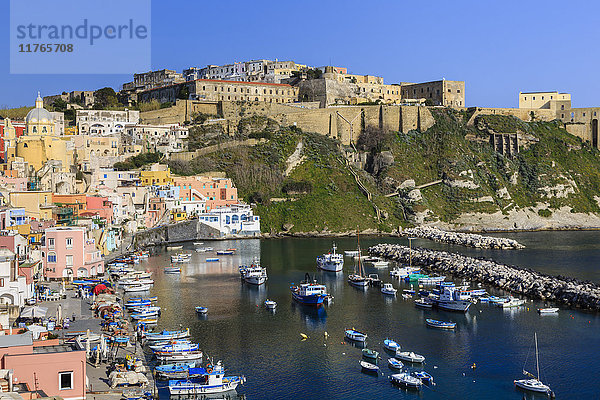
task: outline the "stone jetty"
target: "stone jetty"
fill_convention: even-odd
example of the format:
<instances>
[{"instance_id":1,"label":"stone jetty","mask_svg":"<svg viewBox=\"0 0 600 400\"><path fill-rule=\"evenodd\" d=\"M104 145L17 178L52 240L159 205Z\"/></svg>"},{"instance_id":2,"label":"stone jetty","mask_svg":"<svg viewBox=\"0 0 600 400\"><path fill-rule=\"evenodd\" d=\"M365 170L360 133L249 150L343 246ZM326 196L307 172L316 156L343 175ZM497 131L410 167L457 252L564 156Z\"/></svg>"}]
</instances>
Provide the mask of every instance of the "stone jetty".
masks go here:
<instances>
[{"instance_id":1,"label":"stone jetty","mask_svg":"<svg viewBox=\"0 0 600 400\"><path fill-rule=\"evenodd\" d=\"M468 233L452 232L445 231L434 227L424 226L404 229L403 234L407 236L422 238L445 243L460 245L468 247L487 249L520 249L525 247L515 240L507 238L485 236L477 234Z\"/></svg>"},{"instance_id":2,"label":"stone jetty","mask_svg":"<svg viewBox=\"0 0 600 400\"><path fill-rule=\"evenodd\" d=\"M469 257L454 253L418 248L412 248L412 264L433 272L449 275L487 284L516 294L546 301L552 301L568 306L593 310L600 310L600 285L587 281L583 282L576 279L560 276L552 276L540 273L530 269L500 264L490 260ZM371 254L398 261L404 263L408 263L411 251L407 246L388 244L379 244L368 249Z\"/></svg>"}]
</instances>

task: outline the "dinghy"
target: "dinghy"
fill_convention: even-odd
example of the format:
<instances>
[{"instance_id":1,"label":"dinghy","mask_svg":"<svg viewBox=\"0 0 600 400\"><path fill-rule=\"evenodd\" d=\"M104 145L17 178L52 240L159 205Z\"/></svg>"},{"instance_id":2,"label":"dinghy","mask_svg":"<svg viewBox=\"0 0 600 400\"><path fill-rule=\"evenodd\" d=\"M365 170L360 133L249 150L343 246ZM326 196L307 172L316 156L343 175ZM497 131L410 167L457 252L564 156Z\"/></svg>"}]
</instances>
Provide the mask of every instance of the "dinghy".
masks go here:
<instances>
[{"instance_id":1,"label":"dinghy","mask_svg":"<svg viewBox=\"0 0 600 400\"><path fill-rule=\"evenodd\" d=\"M410 389L414 389L418 390L422 387L422 383L420 379L414 377L407 373L401 373L397 374L390 375L390 380L394 383L405 387Z\"/></svg>"},{"instance_id":2,"label":"dinghy","mask_svg":"<svg viewBox=\"0 0 600 400\"><path fill-rule=\"evenodd\" d=\"M361 360L359 363L364 371L377 373L379 371L379 367L377 365Z\"/></svg>"},{"instance_id":3,"label":"dinghy","mask_svg":"<svg viewBox=\"0 0 600 400\"><path fill-rule=\"evenodd\" d=\"M276 302L268 299L264 302L266 308L272 310L276 308L277 304Z\"/></svg>"},{"instance_id":4,"label":"dinghy","mask_svg":"<svg viewBox=\"0 0 600 400\"><path fill-rule=\"evenodd\" d=\"M538 308L538 313L543 314L557 313L559 312L559 308L540 308L539 310Z\"/></svg>"},{"instance_id":5,"label":"dinghy","mask_svg":"<svg viewBox=\"0 0 600 400\"><path fill-rule=\"evenodd\" d=\"M452 322L448 322L431 319L426 319L426 322L427 326L434 328L441 329L453 329L456 327L456 323Z\"/></svg>"},{"instance_id":6,"label":"dinghy","mask_svg":"<svg viewBox=\"0 0 600 400\"><path fill-rule=\"evenodd\" d=\"M429 384L434 384L433 377L433 376L428 373L424 371L414 371L411 375L418 379L424 384L430 385Z\"/></svg>"},{"instance_id":7,"label":"dinghy","mask_svg":"<svg viewBox=\"0 0 600 400\"><path fill-rule=\"evenodd\" d=\"M379 356L379 354L377 351L366 348L364 349L362 349L362 356L367 359L375 360L376 361Z\"/></svg>"},{"instance_id":8,"label":"dinghy","mask_svg":"<svg viewBox=\"0 0 600 400\"><path fill-rule=\"evenodd\" d=\"M425 358L424 356L411 352L406 351L404 352L396 352L396 358L401 360L404 361L414 363L420 363L424 362Z\"/></svg>"},{"instance_id":9,"label":"dinghy","mask_svg":"<svg viewBox=\"0 0 600 400\"><path fill-rule=\"evenodd\" d=\"M365 342L367 337L367 334L361 332L354 329L349 329L345 330L345 336L347 339L359 342Z\"/></svg>"},{"instance_id":10,"label":"dinghy","mask_svg":"<svg viewBox=\"0 0 600 400\"><path fill-rule=\"evenodd\" d=\"M208 308L206 307L199 306L195 307L196 312L200 314L207 314L208 312Z\"/></svg>"},{"instance_id":11,"label":"dinghy","mask_svg":"<svg viewBox=\"0 0 600 400\"><path fill-rule=\"evenodd\" d=\"M388 364L390 368L399 370L403 368L404 364L400 361L395 358L389 358L388 360Z\"/></svg>"},{"instance_id":12,"label":"dinghy","mask_svg":"<svg viewBox=\"0 0 600 400\"><path fill-rule=\"evenodd\" d=\"M384 348L392 352L396 352L396 351L400 350L401 346L396 342L393 340L389 339L385 339L383 342Z\"/></svg>"}]
</instances>

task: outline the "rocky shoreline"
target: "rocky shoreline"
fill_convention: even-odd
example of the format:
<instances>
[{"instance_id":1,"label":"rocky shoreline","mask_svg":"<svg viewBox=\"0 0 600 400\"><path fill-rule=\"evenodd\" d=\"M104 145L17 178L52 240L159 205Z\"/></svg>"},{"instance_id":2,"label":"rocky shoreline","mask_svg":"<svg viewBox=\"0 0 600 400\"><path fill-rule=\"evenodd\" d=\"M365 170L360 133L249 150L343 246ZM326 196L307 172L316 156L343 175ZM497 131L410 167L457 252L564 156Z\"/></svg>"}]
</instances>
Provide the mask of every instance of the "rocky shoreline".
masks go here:
<instances>
[{"instance_id":1,"label":"rocky shoreline","mask_svg":"<svg viewBox=\"0 0 600 400\"><path fill-rule=\"evenodd\" d=\"M499 264L494 261L469 257L454 253L418 248L412 248L412 264L433 271L487 284L516 294L546 301L552 301L568 306L591 310L600 310L600 285L587 281L583 282L576 279L563 276L553 276L540 273L531 269ZM368 249L371 255L372 254L408 264L411 251L407 246L388 244L379 244Z\"/></svg>"},{"instance_id":2,"label":"rocky shoreline","mask_svg":"<svg viewBox=\"0 0 600 400\"><path fill-rule=\"evenodd\" d=\"M521 249L525 247L515 240L507 238L484 236L477 234L471 233L451 232L442 230L434 227L424 226L404 229L403 234L410 237L411 236L446 243L460 245L468 247L487 249Z\"/></svg>"}]
</instances>

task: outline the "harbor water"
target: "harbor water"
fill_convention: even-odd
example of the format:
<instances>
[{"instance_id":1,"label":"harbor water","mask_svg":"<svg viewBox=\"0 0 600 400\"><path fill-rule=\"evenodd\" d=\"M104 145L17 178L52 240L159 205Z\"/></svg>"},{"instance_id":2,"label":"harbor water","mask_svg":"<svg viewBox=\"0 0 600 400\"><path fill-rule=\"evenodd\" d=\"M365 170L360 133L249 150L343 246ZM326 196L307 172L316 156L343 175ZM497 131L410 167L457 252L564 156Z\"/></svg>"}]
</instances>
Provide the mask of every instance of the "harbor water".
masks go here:
<instances>
[{"instance_id":1,"label":"harbor water","mask_svg":"<svg viewBox=\"0 0 600 400\"><path fill-rule=\"evenodd\" d=\"M535 373L534 331L538 336L541 379L552 388L558 399L600 398L600 366L596 358L600 351L600 319L598 314L562 308L557 315L540 315L535 311L545 303L528 301L522 308L505 310L490 304L474 304L466 314L414 308L414 299L403 299L400 292L409 285L388 276L391 267L376 270L368 267L366 273L378 273L384 282L391 282L400 291L396 298L383 295L377 287L362 291L348 285L346 277L354 268L353 259L345 257L344 271L336 274L317 271L315 258L329 250L334 240L339 251L356 249L356 240L351 238L325 238L303 239L282 239L205 242L216 249L237 248L234 256L219 256L219 262L206 262L214 253L193 253L190 264L182 264L182 274L164 274L162 268L170 263L168 251L140 262L138 268L152 270L155 283L149 294L158 296L162 312L158 328L175 329L189 327L193 339L214 362L222 360L229 375L245 375L248 382L226 398L267 399L363 399L386 398L413 399L543 399L547 396L528 394L514 389L513 380L524 379L522 369ZM413 245L446 250L535 269L541 272L600 282L600 232L535 232L502 234L517 240L527 247L522 250L480 250L436 243L426 240L413 240ZM410 371L426 370L434 377L435 385L423 387L420 392L408 391L392 386L387 359L392 356L383 349L382 341L390 337L400 344L403 351L413 351L426 357L424 365L404 365ZM318 309L292 302L289 286L303 280L306 272L327 286L334 299L331 304ZM345 328L355 328L368 334L366 346L380 353L380 375L370 375L360 372L361 349L343 339ZM256 256L268 270L268 282L260 287L251 286L240 281L238 266L250 263ZM425 318L457 322L455 331L442 331L426 327ZM360 238L364 254L368 246L383 242L408 244L405 238ZM208 306L208 316L197 316L194 306ZM273 313L262 304L268 298L278 303ZM161 398L168 398L168 390L161 388ZM194 251L191 242L182 251ZM490 294L505 294L489 287Z\"/></svg>"}]
</instances>

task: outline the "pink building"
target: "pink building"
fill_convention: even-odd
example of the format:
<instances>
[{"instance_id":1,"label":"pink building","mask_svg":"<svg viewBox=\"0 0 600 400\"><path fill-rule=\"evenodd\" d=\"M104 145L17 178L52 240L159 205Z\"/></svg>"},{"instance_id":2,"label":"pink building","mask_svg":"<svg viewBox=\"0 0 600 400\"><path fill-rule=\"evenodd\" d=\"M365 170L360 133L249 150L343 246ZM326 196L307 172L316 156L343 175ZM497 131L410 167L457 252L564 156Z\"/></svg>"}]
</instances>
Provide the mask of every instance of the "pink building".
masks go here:
<instances>
[{"instance_id":1,"label":"pink building","mask_svg":"<svg viewBox=\"0 0 600 400\"><path fill-rule=\"evenodd\" d=\"M0 336L0 357L2 368L13 370L13 383L26 383L30 391L42 391L49 396L59 396L66 400L81 400L85 399L86 366L85 351L75 349L69 345L59 345L52 341L48 344L41 342L34 342L31 331L21 334Z\"/></svg>"},{"instance_id":2,"label":"pink building","mask_svg":"<svg viewBox=\"0 0 600 400\"><path fill-rule=\"evenodd\" d=\"M4 187L10 191L26 191L27 189L28 179L24 177L20 177L0 176L0 186Z\"/></svg>"},{"instance_id":3,"label":"pink building","mask_svg":"<svg viewBox=\"0 0 600 400\"><path fill-rule=\"evenodd\" d=\"M193 176L189 177L173 177L173 186L180 186L180 200L184 201L201 200L203 195L206 199L206 210L211 211L216 208L229 206L239 203L237 189L233 184L232 180L228 178L215 178L203 176Z\"/></svg>"},{"instance_id":4,"label":"pink building","mask_svg":"<svg viewBox=\"0 0 600 400\"><path fill-rule=\"evenodd\" d=\"M79 278L96 276L103 273L103 262L100 251L96 249L94 238L87 238L86 228L82 227L53 227L45 230L45 239L42 249L42 255L44 276L48 279Z\"/></svg>"},{"instance_id":5,"label":"pink building","mask_svg":"<svg viewBox=\"0 0 600 400\"><path fill-rule=\"evenodd\" d=\"M97 215L99 217L106 220L107 224L111 224L113 216L113 205L111 201L107 197L97 196L86 196L86 211L80 215L87 214L91 216Z\"/></svg>"},{"instance_id":6,"label":"pink building","mask_svg":"<svg viewBox=\"0 0 600 400\"><path fill-rule=\"evenodd\" d=\"M164 198L160 197L153 197L149 199L147 210L145 214L145 224L146 228L151 228L155 226L161 219L165 215L167 208Z\"/></svg>"}]
</instances>

